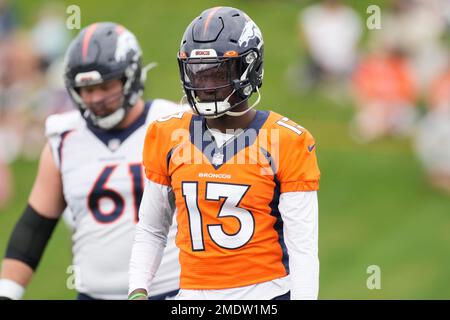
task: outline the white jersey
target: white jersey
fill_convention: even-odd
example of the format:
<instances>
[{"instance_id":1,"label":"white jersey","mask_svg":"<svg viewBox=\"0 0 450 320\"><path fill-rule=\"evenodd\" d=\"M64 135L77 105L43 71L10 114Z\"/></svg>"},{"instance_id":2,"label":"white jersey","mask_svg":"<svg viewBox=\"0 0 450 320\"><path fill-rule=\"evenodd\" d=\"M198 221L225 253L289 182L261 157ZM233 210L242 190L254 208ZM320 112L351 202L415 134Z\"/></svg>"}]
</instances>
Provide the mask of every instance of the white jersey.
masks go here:
<instances>
[{"instance_id":1,"label":"white jersey","mask_svg":"<svg viewBox=\"0 0 450 320\"><path fill-rule=\"evenodd\" d=\"M49 116L46 123L46 132L55 162L61 173L63 186L63 191L69 212L65 214L73 229L73 262L77 280L76 285L78 291L98 299L126 299L128 292L128 268L138 215L139 205L142 197L144 176L142 164L142 149L147 126L156 119L180 111L180 106L168 101L159 99L146 103L144 113L128 128L121 130L102 131L87 123L78 111ZM162 264L151 287L153 296L179 289L179 271L178 252L174 240L177 229L175 221L171 228Z\"/></svg>"}]
</instances>

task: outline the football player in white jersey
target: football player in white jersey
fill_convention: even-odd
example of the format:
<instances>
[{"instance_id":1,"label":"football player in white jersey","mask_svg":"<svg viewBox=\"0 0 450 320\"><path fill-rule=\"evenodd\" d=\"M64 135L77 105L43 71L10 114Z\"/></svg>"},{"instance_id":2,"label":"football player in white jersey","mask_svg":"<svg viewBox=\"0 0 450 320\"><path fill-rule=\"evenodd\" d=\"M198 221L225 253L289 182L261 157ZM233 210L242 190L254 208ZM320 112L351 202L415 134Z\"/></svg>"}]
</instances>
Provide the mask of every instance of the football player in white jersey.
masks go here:
<instances>
[{"instance_id":1,"label":"football player in white jersey","mask_svg":"<svg viewBox=\"0 0 450 320\"><path fill-rule=\"evenodd\" d=\"M26 208L11 235L2 267L0 285L0 297L8 299L20 299L36 268L54 228L65 209L73 227L73 263L77 279L78 299L126 299L128 291L128 266L143 188L142 149L146 128L153 120L179 111L178 105L162 99L145 102L141 97L144 87L146 70L141 67L141 50L135 36L121 25L108 22L91 24L82 30L72 42L66 56L65 83L71 97L78 109L68 113L50 116L45 124L48 141L42 152L38 172ZM177 224L173 224L164 258L163 265L152 284L152 298L167 298L176 294L179 286L178 250L173 242Z\"/></svg>"}]
</instances>

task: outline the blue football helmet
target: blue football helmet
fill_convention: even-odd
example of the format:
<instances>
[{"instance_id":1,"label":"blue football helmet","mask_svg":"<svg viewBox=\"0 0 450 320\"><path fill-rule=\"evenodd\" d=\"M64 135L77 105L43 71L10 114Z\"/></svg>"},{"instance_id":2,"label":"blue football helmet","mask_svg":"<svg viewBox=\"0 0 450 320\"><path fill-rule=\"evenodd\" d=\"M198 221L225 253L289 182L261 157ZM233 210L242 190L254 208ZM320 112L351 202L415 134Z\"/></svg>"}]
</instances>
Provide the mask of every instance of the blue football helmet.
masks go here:
<instances>
[{"instance_id":1,"label":"blue football helmet","mask_svg":"<svg viewBox=\"0 0 450 320\"><path fill-rule=\"evenodd\" d=\"M111 129L123 120L129 108L135 104L143 92L146 73L142 70L141 60L142 54L136 38L129 30L118 24L110 22L98 22L84 28L71 43L66 53L65 84L71 98L85 119L101 129ZM120 93L121 107L112 114L102 117L97 116L90 111L81 98L79 91L81 87L99 84L112 79L118 79L123 81L123 92Z\"/></svg>"},{"instance_id":2,"label":"blue football helmet","mask_svg":"<svg viewBox=\"0 0 450 320\"><path fill-rule=\"evenodd\" d=\"M200 16L194 19L187 28L182 39L178 56L181 81L187 100L194 111L198 114L206 117L215 118L226 114L234 116L238 116L246 112L234 112L230 110L248 100L253 93L258 91L262 84L263 74L263 59L264 43L260 28L243 11L229 7L215 7L203 11ZM197 81L203 72L210 70L216 73L217 81L211 86L206 85L205 82ZM214 93L214 98L204 102L199 98L200 92ZM229 100L232 95L236 95L236 103L230 104ZM225 98L220 92L227 88L229 93Z\"/></svg>"}]
</instances>

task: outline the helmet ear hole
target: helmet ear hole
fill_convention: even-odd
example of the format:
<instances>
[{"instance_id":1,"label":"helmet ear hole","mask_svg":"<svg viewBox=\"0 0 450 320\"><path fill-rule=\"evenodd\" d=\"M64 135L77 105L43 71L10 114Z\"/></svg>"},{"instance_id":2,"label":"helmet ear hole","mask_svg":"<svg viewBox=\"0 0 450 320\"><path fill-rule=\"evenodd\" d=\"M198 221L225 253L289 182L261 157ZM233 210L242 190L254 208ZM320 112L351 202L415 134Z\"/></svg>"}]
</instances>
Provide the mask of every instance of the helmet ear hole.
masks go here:
<instances>
[{"instance_id":1,"label":"helmet ear hole","mask_svg":"<svg viewBox=\"0 0 450 320\"><path fill-rule=\"evenodd\" d=\"M249 83L249 85L245 86L243 90L244 95L246 96L250 96L253 91L252 87Z\"/></svg>"},{"instance_id":2,"label":"helmet ear hole","mask_svg":"<svg viewBox=\"0 0 450 320\"><path fill-rule=\"evenodd\" d=\"M245 58L245 62L249 65L254 62L257 58L257 53L253 51L252 51L246 55Z\"/></svg>"}]
</instances>

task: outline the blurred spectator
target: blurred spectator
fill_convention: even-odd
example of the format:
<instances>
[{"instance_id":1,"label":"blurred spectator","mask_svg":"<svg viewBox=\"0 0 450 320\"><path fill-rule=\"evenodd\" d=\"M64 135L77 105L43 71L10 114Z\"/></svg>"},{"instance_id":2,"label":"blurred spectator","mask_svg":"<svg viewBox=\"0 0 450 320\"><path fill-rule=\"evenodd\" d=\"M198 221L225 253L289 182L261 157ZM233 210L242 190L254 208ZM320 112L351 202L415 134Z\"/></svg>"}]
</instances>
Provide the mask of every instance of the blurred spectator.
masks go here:
<instances>
[{"instance_id":1,"label":"blurred spectator","mask_svg":"<svg viewBox=\"0 0 450 320\"><path fill-rule=\"evenodd\" d=\"M44 142L43 123L47 116L53 113L62 112L73 107L63 84L63 55L69 39L70 34L64 23L64 7L52 3L45 5L39 12L37 22L30 32L23 31L17 32L0 42L0 142L3 147L4 157L7 162L13 162L20 154L31 160L37 158Z\"/></svg>"},{"instance_id":2,"label":"blurred spectator","mask_svg":"<svg viewBox=\"0 0 450 320\"><path fill-rule=\"evenodd\" d=\"M415 141L415 148L418 155L425 168L430 183L434 186L450 193L450 55L447 69L433 82L429 97L429 111L420 123L418 129Z\"/></svg>"},{"instance_id":3,"label":"blurred spectator","mask_svg":"<svg viewBox=\"0 0 450 320\"><path fill-rule=\"evenodd\" d=\"M445 65L446 61L446 51L442 44L441 40L446 30L446 23L443 8L443 4L438 0L394 0L392 10L383 12L382 25L381 30L370 34L374 36L371 40L375 42L375 46L394 47L394 46L403 52L409 60L417 76L417 82L418 88L422 94L425 94L431 82Z\"/></svg>"},{"instance_id":4,"label":"blurred spectator","mask_svg":"<svg viewBox=\"0 0 450 320\"><path fill-rule=\"evenodd\" d=\"M12 184L11 175L8 166L6 165L0 155L0 210L4 208L10 198L11 194L11 182Z\"/></svg>"},{"instance_id":5,"label":"blurred spectator","mask_svg":"<svg viewBox=\"0 0 450 320\"><path fill-rule=\"evenodd\" d=\"M72 107L65 89L63 79L63 57L70 35L65 25L64 19L65 7L48 2L39 13L37 22L31 31L17 30L18 24L10 1L0 0L0 146L0 208L5 205L12 192L11 179L8 165L21 156L31 159L36 159L45 141L43 121L50 114L64 111Z\"/></svg>"},{"instance_id":6,"label":"blurred spectator","mask_svg":"<svg viewBox=\"0 0 450 320\"><path fill-rule=\"evenodd\" d=\"M405 56L398 50L386 48L369 55L361 60L353 75L353 91L356 103L357 111L352 124L353 136L361 142L367 142L386 135L405 135L410 133L416 117L416 112L415 107L417 92L412 71Z\"/></svg>"},{"instance_id":7,"label":"blurred spectator","mask_svg":"<svg viewBox=\"0 0 450 320\"><path fill-rule=\"evenodd\" d=\"M442 17L447 27L447 29L450 29L450 1L446 0L415 0L422 2L422 4L426 5L430 9L434 11L434 13Z\"/></svg>"},{"instance_id":8,"label":"blurred spectator","mask_svg":"<svg viewBox=\"0 0 450 320\"><path fill-rule=\"evenodd\" d=\"M446 70L442 74L438 76L432 84L429 96L428 104L432 112L433 110L446 111L450 111L450 55L449 53L448 65Z\"/></svg>"},{"instance_id":9,"label":"blurred spectator","mask_svg":"<svg viewBox=\"0 0 450 320\"><path fill-rule=\"evenodd\" d=\"M7 0L0 0L0 42L5 40L6 39L11 36L17 25L17 23L13 8Z\"/></svg>"},{"instance_id":10,"label":"blurred spectator","mask_svg":"<svg viewBox=\"0 0 450 320\"><path fill-rule=\"evenodd\" d=\"M65 24L64 7L59 4L52 2L50 2L43 7L39 13L37 22L31 31L31 41L36 54L40 57L42 70L45 70L52 63L63 55L70 39L70 33Z\"/></svg>"},{"instance_id":11,"label":"blurred spectator","mask_svg":"<svg viewBox=\"0 0 450 320\"><path fill-rule=\"evenodd\" d=\"M0 142L2 143L4 156L8 162L12 162L21 153L23 137L28 128L27 123L29 108L29 100L36 88L42 80L42 75L39 70L39 62L36 56L32 52L28 39L25 34L18 34L0 43Z\"/></svg>"},{"instance_id":12,"label":"blurred spectator","mask_svg":"<svg viewBox=\"0 0 450 320\"><path fill-rule=\"evenodd\" d=\"M305 46L308 62L307 73L303 78L308 81L309 86L314 86L324 81L334 81L339 82L347 79L353 68L357 58L357 46L362 33L362 27L360 19L358 15L355 11L338 0L324 0L320 4L316 4L306 8L299 14L299 30L302 44Z\"/></svg>"},{"instance_id":13,"label":"blurred spectator","mask_svg":"<svg viewBox=\"0 0 450 320\"><path fill-rule=\"evenodd\" d=\"M39 155L42 148L46 141L44 130L44 125L45 120L50 114L61 113L73 108L73 105L65 88L63 79L64 67L63 58L53 62L48 68L45 74L44 85L37 88L30 97L28 102L27 123L27 129L24 133L24 142L22 146L22 154L29 159L34 159Z\"/></svg>"}]
</instances>

